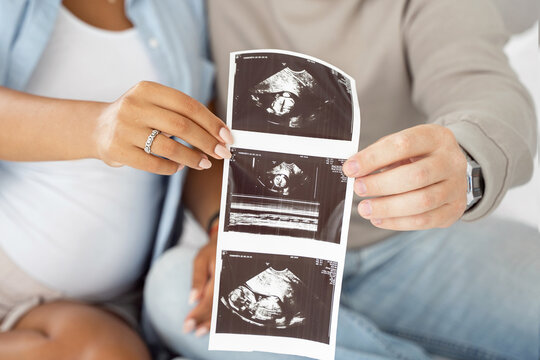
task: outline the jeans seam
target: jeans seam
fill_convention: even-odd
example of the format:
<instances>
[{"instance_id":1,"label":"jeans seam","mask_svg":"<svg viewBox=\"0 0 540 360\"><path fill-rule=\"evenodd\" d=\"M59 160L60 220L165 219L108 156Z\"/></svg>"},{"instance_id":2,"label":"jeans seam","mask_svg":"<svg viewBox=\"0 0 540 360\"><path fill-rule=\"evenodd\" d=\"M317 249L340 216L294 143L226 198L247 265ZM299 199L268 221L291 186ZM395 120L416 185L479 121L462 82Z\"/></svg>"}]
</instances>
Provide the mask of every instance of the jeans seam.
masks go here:
<instances>
[{"instance_id":1,"label":"jeans seam","mask_svg":"<svg viewBox=\"0 0 540 360\"><path fill-rule=\"evenodd\" d=\"M381 336L378 332L373 330L373 326L368 323L369 326L365 326L364 322L357 319L352 320L356 322L370 334L372 338L379 342L383 347L387 351L393 355L396 359L401 360L418 360L409 357L395 349L393 345L387 343Z\"/></svg>"},{"instance_id":2,"label":"jeans seam","mask_svg":"<svg viewBox=\"0 0 540 360\"><path fill-rule=\"evenodd\" d=\"M474 359L491 360L524 360L513 357L509 357L506 355L497 354L480 347L461 343L460 344L431 336L426 336L404 330L390 329L384 329L384 331L393 335L411 340L420 344L431 345L439 349L443 349L440 355L455 356L467 356L467 358L474 355Z\"/></svg>"}]
</instances>

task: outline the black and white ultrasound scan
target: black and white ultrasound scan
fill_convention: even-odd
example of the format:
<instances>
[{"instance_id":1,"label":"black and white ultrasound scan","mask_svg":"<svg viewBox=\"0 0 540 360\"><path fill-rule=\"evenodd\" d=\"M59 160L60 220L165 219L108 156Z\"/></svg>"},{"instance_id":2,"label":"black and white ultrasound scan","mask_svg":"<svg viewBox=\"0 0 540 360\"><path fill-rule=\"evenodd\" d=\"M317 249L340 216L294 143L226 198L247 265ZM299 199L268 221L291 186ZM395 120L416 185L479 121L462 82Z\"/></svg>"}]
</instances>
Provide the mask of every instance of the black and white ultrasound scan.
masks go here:
<instances>
[{"instance_id":1,"label":"black and white ultrasound scan","mask_svg":"<svg viewBox=\"0 0 540 360\"><path fill-rule=\"evenodd\" d=\"M338 262L305 257L232 251L222 251L222 262L218 311L216 333L253 334L304 339L328 344L330 339L330 322L332 314L332 305Z\"/></svg>"},{"instance_id":2,"label":"black and white ultrasound scan","mask_svg":"<svg viewBox=\"0 0 540 360\"><path fill-rule=\"evenodd\" d=\"M335 355L338 313L353 194L354 179L345 177L342 170L343 163L358 150L360 131L360 112L354 79L338 68L308 55L272 49L231 52L227 112L227 123L235 140L229 148L232 158L224 161L221 202L216 259L214 292L209 350L242 351L261 351L331 360Z\"/></svg>"},{"instance_id":3,"label":"black and white ultrasound scan","mask_svg":"<svg viewBox=\"0 0 540 360\"><path fill-rule=\"evenodd\" d=\"M235 231L256 234L268 234L307 238L324 241L339 243L341 235L347 180L341 169L344 161L340 159L326 158L231 148L232 157L229 163L229 183L225 219L225 231Z\"/></svg>"},{"instance_id":4,"label":"black and white ultrasound scan","mask_svg":"<svg viewBox=\"0 0 540 360\"><path fill-rule=\"evenodd\" d=\"M333 69L309 59L285 54L265 53L235 55L236 71L235 75L232 129L300 136L342 140L351 140L353 128L352 112L353 108L351 82L344 75Z\"/></svg>"}]
</instances>

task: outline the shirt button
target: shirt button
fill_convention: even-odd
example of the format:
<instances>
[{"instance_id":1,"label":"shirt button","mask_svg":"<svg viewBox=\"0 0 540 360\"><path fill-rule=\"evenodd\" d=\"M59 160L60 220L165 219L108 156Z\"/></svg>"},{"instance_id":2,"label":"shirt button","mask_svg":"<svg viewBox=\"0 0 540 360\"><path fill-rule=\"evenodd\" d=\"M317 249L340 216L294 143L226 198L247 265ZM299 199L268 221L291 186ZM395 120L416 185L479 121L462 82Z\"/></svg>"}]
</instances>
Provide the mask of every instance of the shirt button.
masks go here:
<instances>
[{"instance_id":1,"label":"shirt button","mask_svg":"<svg viewBox=\"0 0 540 360\"><path fill-rule=\"evenodd\" d=\"M150 38L148 42L150 47L152 48L156 48L160 45L159 44L158 40L154 37Z\"/></svg>"}]
</instances>

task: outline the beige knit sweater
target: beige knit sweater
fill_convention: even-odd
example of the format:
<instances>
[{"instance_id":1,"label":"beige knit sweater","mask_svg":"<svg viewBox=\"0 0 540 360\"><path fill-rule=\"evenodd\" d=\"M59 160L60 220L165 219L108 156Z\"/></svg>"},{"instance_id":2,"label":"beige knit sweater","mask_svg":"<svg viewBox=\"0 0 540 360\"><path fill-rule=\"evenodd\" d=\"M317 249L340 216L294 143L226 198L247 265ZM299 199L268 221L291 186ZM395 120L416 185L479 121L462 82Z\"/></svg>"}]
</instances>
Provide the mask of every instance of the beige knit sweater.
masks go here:
<instances>
[{"instance_id":1,"label":"beige knit sweater","mask_svg":"<svg viewBox=\"0 0 540 360\"><path fill-rule=\"evenodd\" d=\"M428 122L438 123L451 129L460 143L481 165L485 181L484 198L462 218L467 221L479 219L493 210L510 187L526 182L532 174L532 160L536 145L536 122L532 103L529 96L510 68L502 49L507 39L506 29L496 9L490 0L208 0L211 47L217 68L218 111L224 116L227 94L229 53L233 51L262 48L274 48L296 51L315 56L339 67L356 79L362 119L360 149L383 136L409 127ZM353 211L349 236L349 247L360 247L391 236L393 232L377 229Z\"/></svg>"}]
</instances>

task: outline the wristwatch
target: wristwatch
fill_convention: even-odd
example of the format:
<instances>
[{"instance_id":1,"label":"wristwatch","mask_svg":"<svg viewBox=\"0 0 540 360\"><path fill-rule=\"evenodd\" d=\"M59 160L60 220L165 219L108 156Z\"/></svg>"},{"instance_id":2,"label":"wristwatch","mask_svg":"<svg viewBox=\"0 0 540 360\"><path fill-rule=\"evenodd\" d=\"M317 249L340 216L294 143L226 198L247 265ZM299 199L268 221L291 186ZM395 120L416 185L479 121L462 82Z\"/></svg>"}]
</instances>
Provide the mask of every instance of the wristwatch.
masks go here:
<instances>
[{"instance_id":1,"label":"wristwatch","mask_svg":"<svg viewBox=\"0 0 540 360\"><path fill-rule=\"evenodd\" d=\"M481 168L479 164L465 151L464 151L467 161L467 181L468 185L467 190L467 211L474 205L482 198L484 190L484 181Z\"/></svg>"}]
</instances>

